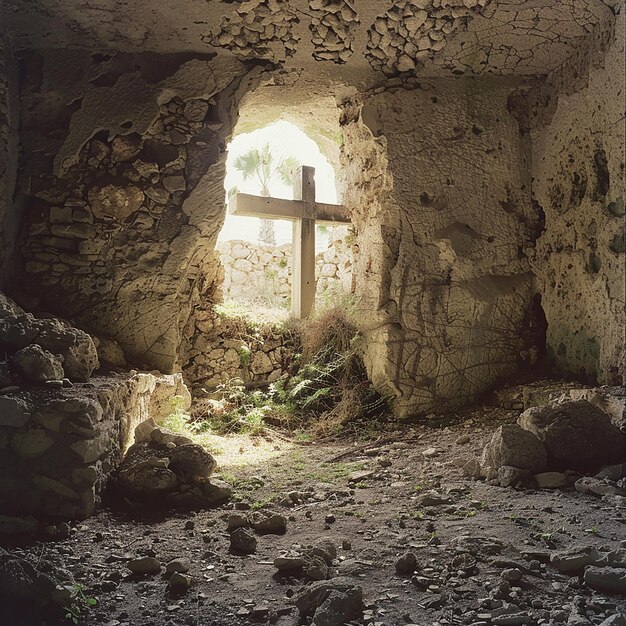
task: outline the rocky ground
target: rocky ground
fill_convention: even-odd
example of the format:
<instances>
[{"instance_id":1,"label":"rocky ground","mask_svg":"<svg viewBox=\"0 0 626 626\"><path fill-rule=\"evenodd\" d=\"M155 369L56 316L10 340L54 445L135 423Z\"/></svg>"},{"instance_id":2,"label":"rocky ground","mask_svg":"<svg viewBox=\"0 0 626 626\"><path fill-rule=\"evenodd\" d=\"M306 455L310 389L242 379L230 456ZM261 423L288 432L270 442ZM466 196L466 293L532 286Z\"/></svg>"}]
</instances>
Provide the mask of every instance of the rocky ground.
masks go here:
<instances>
[{"instance_id":1,"label":"rocky ground","mask_svg":"<svg viewBox=\"0 0 626 626\"><path fill-rule=\"evenodd\" d=\"M55 538L10 547L0 558L7 581L8 564L22 563L66 581L68 597L63 602L73 610L77 623L88 625L127 626L232 625L269 622L285 626L309 622L321 626L345 623L376 626L431 625L599 624L617 626L626 623L626 508L571 489L505 488L465 476L460 467L465 459L478 457L497 426L515 421L520 412L485 406L475 411L420 425L390 428L316 443L289 441L281 437L238 438L228 454L217 454L223 476L236 488L236 501L213 510L164 516L130 509L118 500L87 521L49 529ZM4 601L0 611L1 626L33 626L42 622L37 613ZM47 624L72 622L62 617L47 619Z\"/></svg>"}]
</instances>

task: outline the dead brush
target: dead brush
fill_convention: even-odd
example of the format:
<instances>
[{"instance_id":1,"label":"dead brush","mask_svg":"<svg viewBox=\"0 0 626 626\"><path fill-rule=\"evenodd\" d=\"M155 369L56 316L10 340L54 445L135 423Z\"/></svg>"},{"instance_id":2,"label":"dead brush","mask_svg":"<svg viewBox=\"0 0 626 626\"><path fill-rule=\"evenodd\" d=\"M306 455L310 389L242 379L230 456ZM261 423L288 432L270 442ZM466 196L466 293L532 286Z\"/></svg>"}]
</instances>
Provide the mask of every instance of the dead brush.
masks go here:
<instances>
[{"instance_id":1,"label":"dead brush","mask_svg":"<svg viewBox=\"0 0 626 626\"><path fill-rule=\"evenodd\" d=\"M334 307L326 310L315 317L302 323L300 330L300 338L304 363L319 359L328 353L345 354L353 350L355 337L360 335L351 315L344 309L340 307Z\"/></svg>"},{"instance_id":2,"label":"dead brush","mask_svg":"<svg viewBox=\"0 0 626 626\"><path fill-rule=\"evenodd\" d=\"M315 317L302 323L300 327L300 338L302 349L302 363L298 373L288 381L281 396L293 405L293 409L302 415L317 435L327 435L339 431L348 423L357 419L366 419L382 415L387 409L387 401L373 389L367 375L362 356L362 338L350 313L343 307L336 307L327 310Z\"/></svg>"}]
</instances>

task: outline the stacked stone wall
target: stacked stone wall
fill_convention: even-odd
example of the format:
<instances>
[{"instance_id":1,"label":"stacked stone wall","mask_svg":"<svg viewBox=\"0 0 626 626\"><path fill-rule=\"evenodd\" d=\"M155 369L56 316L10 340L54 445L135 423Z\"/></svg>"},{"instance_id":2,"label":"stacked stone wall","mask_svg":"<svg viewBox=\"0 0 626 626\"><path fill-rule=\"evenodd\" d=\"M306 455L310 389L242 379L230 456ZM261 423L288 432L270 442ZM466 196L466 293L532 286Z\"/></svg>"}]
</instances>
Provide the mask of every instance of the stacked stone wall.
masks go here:
<instances>
[{"instance_id":1,"label":"stacked stone wall","mask_svg":"<svg viewBox=\"0 0 626 626\"><path fill-rule=\"evenodd\" d=\"M0 524L8 525L11 517L28 516L68 519L82 519L92 514L99 502L108 477L118 467L123 454L132 442L135 428L149 418L164 417L173 411L169 399L175 395L181 395L189 402L189 397L180 375L137 374L93 378L87 383L54 390L28 387L0 392Z\"/></svg>"},{"instance_id":2,"label":"stacked stone wall","mask_svg":"<svg viewBox=\"0 0 626 626\"><path fill-rule=\"evenodd\" d=\"M224 279L222 289L224 299L273 306L288 306L291 298L292 244L273 246L241 240L233 240L217 244L224 272ZM329 302L351 292L353 256L350 236L334 239L326 249L316 255L316 301L321 302Z\"/></svg>"},{"instance_id":3,"label":"stacked stone wall","mask_svg":"<svg viewBox=\"0 0 626 626\"><path fill-rule=\"evenodd\" d=\"M196 318L196 331L188 365L184 370L184 376L194 389L201 388L212 389L231 380L240 379L248 387L263 385L277 381L280 377L293 369L299 344L296 334L288 329L288 323L279 321L274 324L253 322L247 317L231 317L213 312L202 312Z\"/></svg>"}]
</instances>

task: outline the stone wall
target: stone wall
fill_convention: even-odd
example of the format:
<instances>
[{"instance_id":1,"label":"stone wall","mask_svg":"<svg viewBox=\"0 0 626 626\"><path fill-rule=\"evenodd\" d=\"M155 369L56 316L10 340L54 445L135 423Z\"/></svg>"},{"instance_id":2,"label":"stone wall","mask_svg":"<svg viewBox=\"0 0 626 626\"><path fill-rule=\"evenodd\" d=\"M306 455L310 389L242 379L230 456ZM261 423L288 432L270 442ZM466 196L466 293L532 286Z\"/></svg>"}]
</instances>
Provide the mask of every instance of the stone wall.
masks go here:
<instances>
[{"instance_id":1,"label":"stone wall","mask_svg":"<svg viewBox=\"0 0 626 626\"><path fill-rule=\"evenodd\" d=\"M0 525L9 524L9 517L31 515L40 518L83 519L94 512L108 477L119 465L122 455L133 441L135 427L147 419L164 417L173 411L169 398L178 394L190 401L180 375L164 375L136 374L92 378L90 382L54 390L30 387L0 392Z\"/></svg>"},{"instance_id":2,"label":"stone wall","mask_svg":"<svg viewBox=\"0 0 626 626\"><path fill-rule=\"evenodd\" d=\"M179 374L166 376L135 372L92 376L99 364L94 343L89 335L56 318L35 316L23 310L0 292L0 476L0 531L21 526L10 517L29 515L80 519L93 513L109 474L115 470L128 446L132 443L136 426L150 418L164 417L173 411L171 399L175 394L183 397L182 404L190 405L190 396Z\"/></svg>"},{"instance_id":3,"label":"stone wall","mask_svg":"<svg viewBox=\"0 0 626 626\"><path fill-rule=\"evenodd\" d=\"M581 50L547 79L542 87L533 93L532 138L533 201L545 212L545 230L539 240L533 263L548 323L547 340L549 351L558 372L594 383L622 384L625 374L625 330L624 179L624 7L622 2L616 6L616 22L600 23Z\"/></svg>"},{"instance_id":4,"label":"stone wall","mask_svg":"<svg viewBox=\"0 0 626 626\"><path fill-rule=\"evenodd\" d=\"M94 333L118 341L130 362L143 368L174 372L186 362L193 327L192 311L211 304L217 284L218 260L213 252L224 215L223 185L226 138L230 135L240 97L258 77L261 71L245 69L238 60L216 62L211 56L168 55L88 54L77 51L47 50L45 55L29 51L22 58L22 139L24 148L20 202L25 206L21 253L24 263L21 279L14 290L29 307L64 315Z\"/></svg>"},{"instance_id":5,"label":"stone wall","mask_svg":"<svg viewBox=\"0 0 626 626\"><path fill-rule=\"evenodd\" d=\"M224 299L273 306L288 306L291 299L291 282L292 244L274 246L246 241L234 240L217 244L224 272L224 279L222 289ZM318 302L329 301L351 292L353 259L347 231L344 236L334 239L326 249L316 255L316 298Z\"/></svg>"},{"instance_id":6,"label":"stone wall","mask_svg":"<svg viewBox=\"0 0 626 626\"><path fill-rule=\"evenodd\" d=\"M13 196L17 174L18 154L17 124L18 116L17 74L13 56L9 44L3 40L0 33L0 289L12 265L12 260L18 224L17 215L13 205Z\"/></svg>"},{"instance_id":7,"label":"stone wall","mask_svg":"<svg viewBox=\"0 0 626 626\"><path fill-rule=\"evenodd\" d=\"M352 208L359 250L355 269L356 293L367 341L366 361L373 382L381 391L396 396L395 411L400 416L446 411L473 401L482 392L533 361L538 352L532 330L533 277L528 259L538 230L539 216L530 202L529 145L515 114L519 83L484 79L465 80L409 81L393 80L385 86L344 103L344 173L353 183L344 190L344 202Z\"/></svg>"},{"instance_id":8,"label":"stone wall","mask_svg":"<svg viewBox=\"0 0 626 626\"><path fill-rule=\"evenodd\" d=\"M195 321L196 329L193 346L190 351L190 360L184 371L185 378L193 388L213 389L219 385L233 379L241 379L248 388L273 382L294 368L294 357L298 350L299 343L294 333L289 331L284 322L268 323L254 322L246 317L219 315L212 311L206 311L197 315Z\"/></svg>"}]
</instances>

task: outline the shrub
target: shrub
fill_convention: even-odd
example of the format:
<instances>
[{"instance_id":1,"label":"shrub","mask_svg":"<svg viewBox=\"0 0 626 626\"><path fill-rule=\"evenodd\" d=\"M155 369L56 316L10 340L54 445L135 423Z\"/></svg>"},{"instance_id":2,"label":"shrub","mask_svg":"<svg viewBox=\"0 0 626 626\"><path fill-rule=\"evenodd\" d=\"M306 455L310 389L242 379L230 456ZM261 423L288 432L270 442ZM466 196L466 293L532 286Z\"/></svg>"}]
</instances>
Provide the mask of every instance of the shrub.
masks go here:
<instances>
[{"instance_id":1,"label":"shrub","mask_svg":"<svg viewBox=\"0 0 626 626\"><path fill-rule=\"evenodd\" d=\"M388 409L388 401L374 390L368 378L362 357L362 339L350 311L342 307L333 307L302 323L300 329L302 352L302 366L294 376L276 385L274 396L276 400L292 405L293 409L319 433L329 433L356 419L370 419L382 416Z\"/></svg>"}]
</instances>

